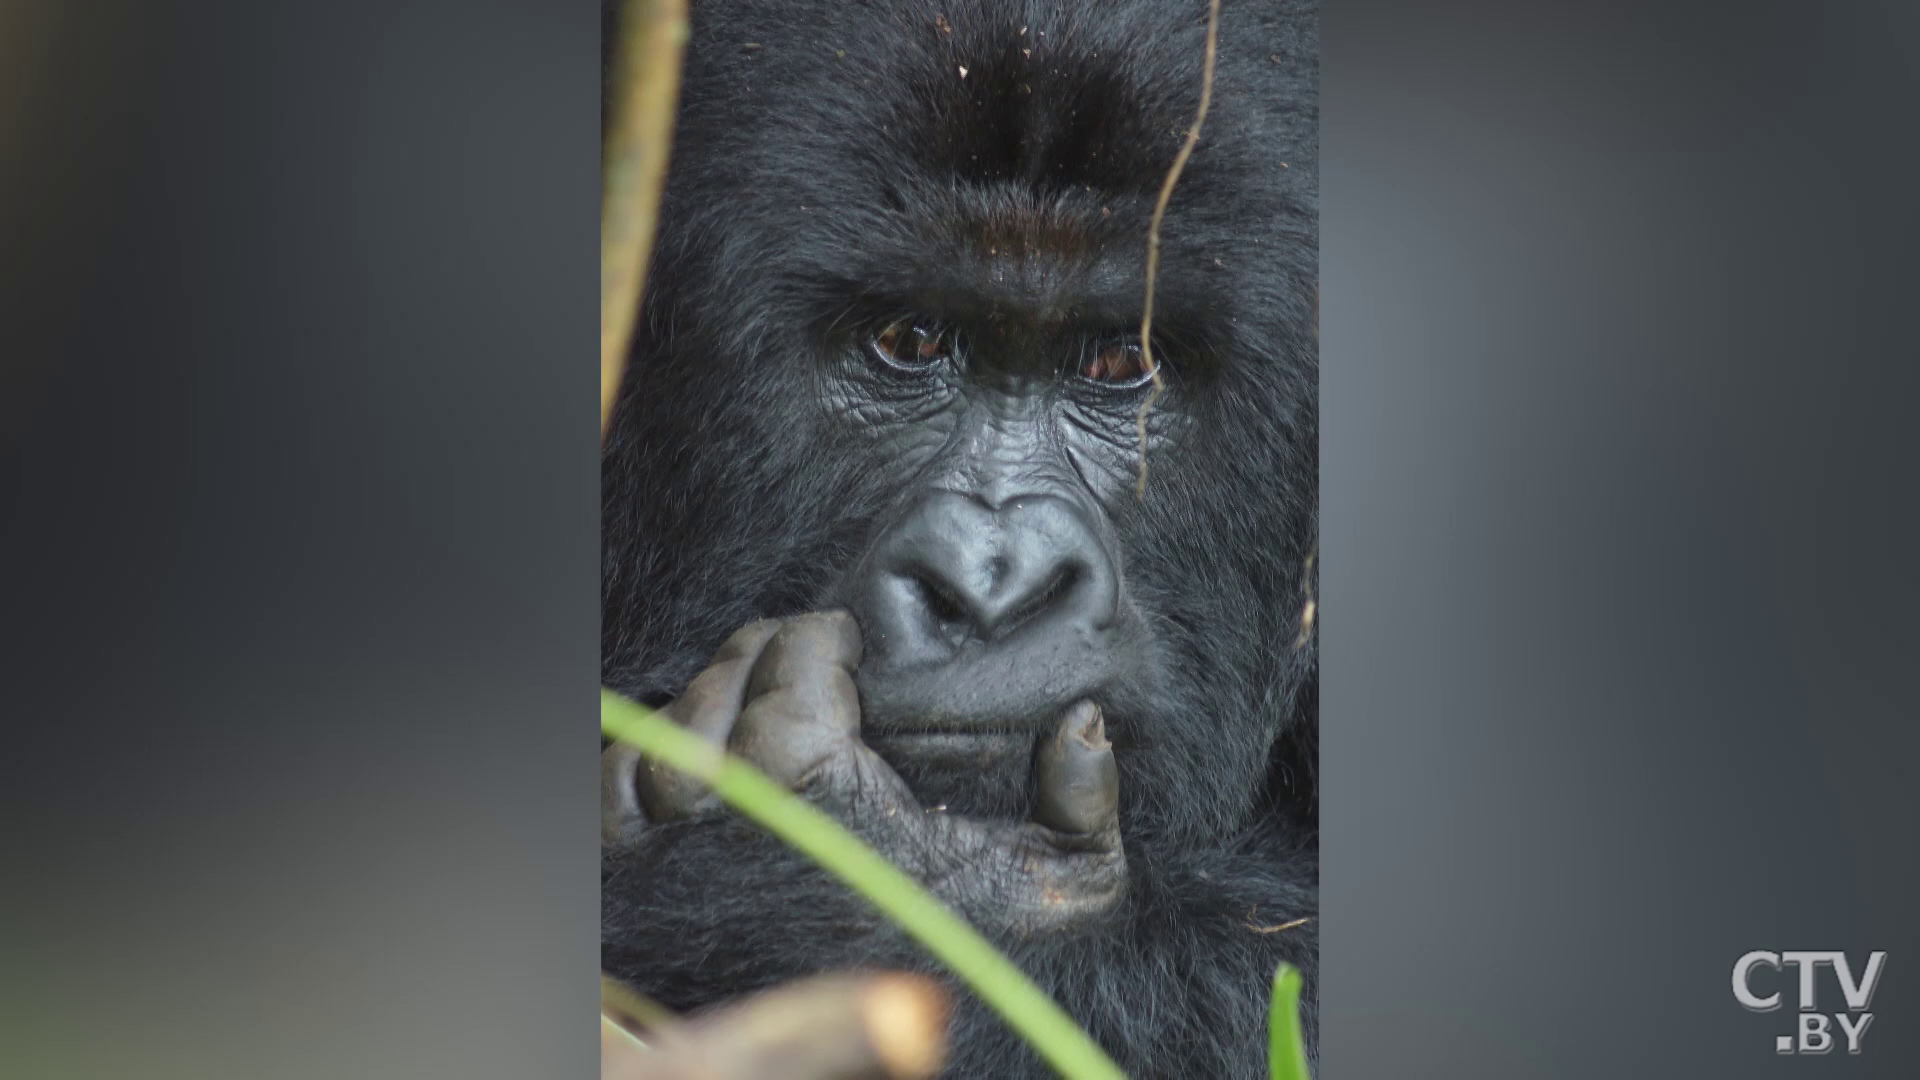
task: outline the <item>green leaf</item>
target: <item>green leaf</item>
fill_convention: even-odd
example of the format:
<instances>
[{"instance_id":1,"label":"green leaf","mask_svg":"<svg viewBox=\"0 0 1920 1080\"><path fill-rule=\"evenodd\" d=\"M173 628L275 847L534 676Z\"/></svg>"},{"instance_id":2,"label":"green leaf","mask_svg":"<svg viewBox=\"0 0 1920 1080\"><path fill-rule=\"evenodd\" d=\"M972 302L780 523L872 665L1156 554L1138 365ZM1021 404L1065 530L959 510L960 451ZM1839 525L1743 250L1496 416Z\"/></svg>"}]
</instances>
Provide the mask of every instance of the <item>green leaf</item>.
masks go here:
<instances>
[{"instance_id":1,"label":"green leaf","mask_svg":"<svg viewBox=\"0 0 1920 1080\"><path fill-rule=\"evenodd\" d=\"M1312 1080L1305 1053L1298 1007L1303 985L1303 977L1300 970L1282 962L1275 974L1269 1017L1269 1070L1271 1080Z\"/></svg>"}]
</instances>

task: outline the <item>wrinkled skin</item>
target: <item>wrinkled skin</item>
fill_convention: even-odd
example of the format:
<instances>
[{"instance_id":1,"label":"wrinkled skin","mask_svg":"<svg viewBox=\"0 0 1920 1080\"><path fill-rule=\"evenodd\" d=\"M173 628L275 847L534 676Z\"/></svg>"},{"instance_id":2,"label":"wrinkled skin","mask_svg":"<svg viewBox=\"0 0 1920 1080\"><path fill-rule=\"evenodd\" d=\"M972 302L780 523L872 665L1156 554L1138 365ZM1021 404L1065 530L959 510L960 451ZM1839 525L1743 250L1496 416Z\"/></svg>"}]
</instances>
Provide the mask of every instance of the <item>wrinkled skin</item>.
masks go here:
<instances>
[{"instance_id":1,"label":"wrinkled skin","mask_svg":"<svg viewBox=\"0 0 1920 1080\"><path fill-rule=\"evenodd\" d=\"M1140 410L1152 387L1138 338L1146 221L1196 101L1205 4L1157 2L1075 6L981 0L935 6L729 1L696 5L670 186L632 363L604 453L604 681L753 763L839 819L997 941L1137 1076L1262 1076L1266 990L1281 959L1306 970L1309 1043L1317 998L1317 678L1308 606L1317 515L1314 7L1225 4L1214 112L1166 218L1153 347L1165 385L1146 422L1147 489L1137 495ZM928 967L922 954L840 885L733 816L695 782L612 747L603 757L603 964L675 1008L694 1008L832 967ZM1049 1075L999 1022L967 1000L956 1015L952 1077Z\"/></svg>"}]
</instances>

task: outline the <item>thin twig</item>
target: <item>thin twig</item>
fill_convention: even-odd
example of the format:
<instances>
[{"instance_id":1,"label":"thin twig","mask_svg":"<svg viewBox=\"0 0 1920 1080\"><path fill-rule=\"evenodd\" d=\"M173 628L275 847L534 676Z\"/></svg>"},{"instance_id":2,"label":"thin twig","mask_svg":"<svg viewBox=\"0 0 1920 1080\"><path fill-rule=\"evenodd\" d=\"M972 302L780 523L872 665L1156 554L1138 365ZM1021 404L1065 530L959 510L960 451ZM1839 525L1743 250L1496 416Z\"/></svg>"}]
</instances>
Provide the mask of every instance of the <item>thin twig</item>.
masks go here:
<instances>
[{"instance_id":1,"label":"thin twig","mask_svg":"<svg viewBox=\"0 0 1920 1080\"><path fill-rule=\"evenodd\" d=\"M1137 497L1144 498L1147 479L1147 418L1149 410L1165 390L1164 381L1152 352L1151 328L1160 250L1160 229L1176 183L1196 145L1211 101L1216 57L1220 0L1209 0L1207 30L1200 101L1193 122L1161 188L1150 225L1143 311L1140 331L1142 355L1152 380L1152 389L1140 408L1137 419L1140 459Z\"/></svg>"},{"instance_id":2,"label":"thin twig","mask_svg":"<svg viewBox=\"0 0 1920 1080\"><path fill-rule=\"evenodd\" d=\"M664 182L679 91L682 51L688 35L687 0L628 0L621 14L613 123L608 127L603 189L602 234L601 429L604 433L620 388L656 228L658 205Z\"/></svg>"},{"instance_id":3,"label":"thin twig","mask_svg":"<svg viewBox=\"0 0 1920 1080\"><path fill-rule=\"evenodd\" d=\"M1303 579L1306 596L1302 611L1300 632L1295 643L1295 649L1304 647L1311 638L1314 629L1317 613L1317 606L1314 565L1317 558L1317 542L1305 561Z\"/></svg>"},{"instance_id":4,"label":"thin twig","mask_svg":"<svg viewBox=\"0 0 1920 1080\"><path fill-rule=\"evenodd\" d=\"M1311 917L1302 917L1283 923L1270 926L1262 926L1251 924L1245 924L1247 929L1258 934L1271 934L1297 928L1311 922Z\"/></svg>"}]
</instances>

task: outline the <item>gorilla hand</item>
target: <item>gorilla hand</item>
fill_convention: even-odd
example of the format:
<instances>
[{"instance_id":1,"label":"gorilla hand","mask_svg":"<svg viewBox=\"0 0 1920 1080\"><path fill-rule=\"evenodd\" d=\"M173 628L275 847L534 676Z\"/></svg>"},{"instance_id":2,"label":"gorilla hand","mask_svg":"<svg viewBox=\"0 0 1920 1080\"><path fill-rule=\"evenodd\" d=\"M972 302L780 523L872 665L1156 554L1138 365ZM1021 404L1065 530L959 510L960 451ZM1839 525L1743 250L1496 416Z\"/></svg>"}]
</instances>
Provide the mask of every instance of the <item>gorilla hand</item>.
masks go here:
<instances>
[{"instance_id":1,"label":"gorilla hand","mask_svg":"<svg viewBox=\"0 0 1920 1080\"><path fill-rule=\"evenodd\" d=\"M1126 866L1119 834L1117 769L1099 708L1086 700L1069 707L1056 732L1034 754L1031 820L1023 823L985 821L923 809L894 770L860 739L861 713L853 676L863 651L859 629L849 614L833 612L751 624L732 636L682 696L664 710L670 718L715 744L721 744L825 809L971 921L1024 935L1042 933L1109 910L1125 892ZM615 844L654 823L717 812L718 800L698 782L617 744L606 752L603 836Z\"/></svg>"}]
</instances>

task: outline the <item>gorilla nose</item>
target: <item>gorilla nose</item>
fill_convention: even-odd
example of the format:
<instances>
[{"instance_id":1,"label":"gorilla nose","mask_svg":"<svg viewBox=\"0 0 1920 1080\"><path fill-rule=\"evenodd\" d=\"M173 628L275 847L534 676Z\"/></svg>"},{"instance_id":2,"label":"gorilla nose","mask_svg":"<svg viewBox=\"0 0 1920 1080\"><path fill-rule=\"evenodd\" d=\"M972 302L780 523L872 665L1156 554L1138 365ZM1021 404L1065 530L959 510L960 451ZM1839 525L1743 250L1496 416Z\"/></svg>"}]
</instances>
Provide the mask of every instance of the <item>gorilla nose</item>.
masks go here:
<instances>
[{"instance_id":1,"label":"gorilla nose","mask_svg":"<svg viewBox=\"0 0 1920 1080\"><path fill-rule=\"evenodd\" d=\"M870 643L893 663L905 665L946 659L970 643L993 645L1010 639L1061 634L1084 640L1112 624L1118 603L1117 575L1103 544L1071 504L1055 496L1014 497L995 507L957 493L941 492L927 498L882 538L864 589L863 606Z\"/></svg>"}]
</instances>

